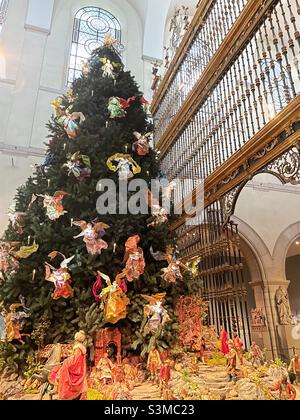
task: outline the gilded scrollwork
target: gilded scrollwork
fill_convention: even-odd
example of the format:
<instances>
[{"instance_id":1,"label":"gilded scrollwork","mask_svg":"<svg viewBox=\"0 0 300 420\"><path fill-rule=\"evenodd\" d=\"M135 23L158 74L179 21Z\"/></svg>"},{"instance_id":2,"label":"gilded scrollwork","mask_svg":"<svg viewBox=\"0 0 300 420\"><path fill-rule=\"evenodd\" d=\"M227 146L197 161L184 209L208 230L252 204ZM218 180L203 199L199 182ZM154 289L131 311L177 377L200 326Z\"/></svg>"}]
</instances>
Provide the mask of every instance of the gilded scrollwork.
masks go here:
<instances>
[{"instance_id":1,"label":"gilded scrollwork","mask_svg":"<svg viewBox=\"0 0 300 420\"><path fill-rule=\"evenodd\" d=\"M269 173L274 175L278 177L283 184L291 183L289 184L295 185L300 184L300 151L299 144L294 147L279 157L274 161L269 164L260 171L262 173Z\"/></svg>"}]
</instances>

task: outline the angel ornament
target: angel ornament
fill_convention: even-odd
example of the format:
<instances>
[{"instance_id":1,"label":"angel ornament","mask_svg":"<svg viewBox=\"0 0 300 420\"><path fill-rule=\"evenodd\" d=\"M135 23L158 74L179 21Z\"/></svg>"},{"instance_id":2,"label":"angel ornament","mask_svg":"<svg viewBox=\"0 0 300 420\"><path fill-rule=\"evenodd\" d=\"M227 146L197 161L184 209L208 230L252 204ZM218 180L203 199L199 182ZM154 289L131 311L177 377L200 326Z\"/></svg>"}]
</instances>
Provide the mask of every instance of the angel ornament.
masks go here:
<instances>
[{"instance_id":1,"label":"angel ornament","mask_svg":"<svg viewBox=\"0 0 300 420\"><path fill-rule=\"evenodd\" d=\"M117 69L115 70L122 68L122 65L118 63L112 62L111 61L111 60L105 57L106 58L101 58L100 61L103 64L102 69L103 73L103 77L108 77L114 79L116 79L116 74L115 76L114 70Z\"/></svg>"},{"instance_id":2,"label":"angel ornament","mask_svg":"<svg viewBox=\"0 0 300 420\"><path fill-rule=\"evenodd\" d=\"M84 122L86 118L82 112L72 112L74 113L68 114L62 118L64 128L69 138L74 138L77 136L80 125Z\"/></svg>"},{"instance_id":3,"label":"angel ornament","mask_svg":"<svg viewBox=\"0 0 300 420\"><path fill-rule=\"evenodd\" d=\"M127 100L122 98L116 97L111 97L109 100L108 111L109 109L110 117L111 119L122 118L123 118L127 115L127 111L126 110L130 107L130 103L136 99L135 97L128 98Z\"/></svg>"},{"instance_id":4,"label":"angel ornament","mask_svg":"<svg viewBox=\"0 0 300 420\"><path fill-rule=\"evenodd\" d=\"M83 239L86 244L87 250L89 254L94 255L101 255L102 249L108 249L108 244L102 239L106 232L106 230L110 228L110 226L100 222L96 223L88 223L84 221L76 221L72 224L81 228L82 232L78 235L73 238L76 239L83 237Z\"/></svg>"},{"instance_id":5,"label":"angel ornament","mask_svg":"<svg viewBox=\"0 0 300 420\"><path fill-rule=\"evenodd\" d=\"M152 214L151 222L146 226L149 227L155 227L159 226L163 224L167 224L168 222L168 214L166 210L162 207L160 205L158 200L154 197L152 192L148 191L146 199L147 201L148 206L151 210L151 216Z\"/></svg>"},{"instance_id":6,"label":"angel ornament","mask_svg":"<svg viewBox=\"0 0 300 420\"><path fill-rule=\"evenodd\" d=\"M166 323L170 321L170 318L166 310L163 306L163 302L166 296L166 293L157 294L152 296L142 295L142 296L148 303L144 308L144 316L148 319L144 328L144 332L147 334L149 333L156 334L159 329L163 327Z\"/></svg>"},{"instance_id":7,"label":"angel ornament","mask_svg":"<svg viewBox=\"0 0 300 420\"><path fill-rule=\"evenodd\" d=\"M120 181L126 181L133 178L135 175L141 173L141 167L134 161L130 155L120 154L116 154L108 159L107 164L108 168L114 172L118 172ZM115 162L117 163L117 165L112 163Z\"/></svg>"},{"instance_id":8,"label":"angel ornament","mask_svg":"<svg viewBox=\"0 0 300 420\"><path fill-rule=\"evenodd\" d=\"M55 301L61 298L67 299L72 298L74 294L74 292L71 286L71 276L68 270L68 266L75 257L73 256L67 259L64 255L58 252L54 251L48 256L51 260L55 259L59 254L63 259L59 269L57 269L51 265L47 263L45 264L46 268L45 279L48 281L53 283L55 287L54 294L53 292L52 297Z\"/></svg>"},{"instance_id":9,"label":"angel ornament","mask_svg":"<svg viewBox=\"0 0 300 420\"><path fill-rule=\"evenodd\" d=\"M147 225L149 226L147 227L156 227L168 223L168 214L166 210L158 204L154 204L156 205L153 205L152 210L153 221Z\"/></svg>"},{"instance_id":10,"label":"angel ornament","mask_svg":"<svg viewBox=\"0 0 300 420\"><path fill-rule=\"evenodd\" d=\"M151 246L150 252L153 258L157 261L167 261L169 265L168 266L167 268L162 269L162 278L168 283L176 283L178 279L179 280L182 280L183 278L180 268L181 267L188 269L188 267L187 267L178 260L177 259L175 255L173 255L173 251L172 247L168 247L166 253L158 252L155 253Z\"/></svg>"},{"instance_id":11,"label":"angel ornament","mask_svg":"<svg viewBox=\"0 0 300 420\"><path fill-rule=\"evenodd\" d=\"M7 271L11 271L18 267L18 262L14 255L13 251L18 244L19 243L16 243L0 242L0 272L2 271L6 272Z\"/></svg>"},{"instance_id":12,"label":"angel ornament","mask_svg":"<svg viewBox=\"0 0 300 420\"><path fill-rule=\"evenodd\" d=\"M26 259L28 258L38 251L39 247L35 240L32 246L22 246L19 251L16 252L15 255L17 258L22 259Z\"/></svg>"},{"instance_id":13,"label":"angel ornament","mask_svg":"<svg viewBox=\"0 0 300 420\"><path fill-rule=\"evenodd\" d=\"M127 306L130 302L124 290L124 284L122 281L124 275L120 274L112 284L109 277L99 272L99 276L105 280L107 287L102 290L100 297L103 306L105 319L107 323L115 324L119 321L127 317Z\"/></svg>"},{"instance_id":14,"label":"angel ornament","mask_svg":"<svg viewBox=\"0 0 300 420\"><path fill-rule=\"evenodd\" d=\"M58 118L62 117L64 113L64 109L65 109L63 106L63 99L62 97L58 97L53 101L51 103L51 107L53 108L55 117Z\"/></svg>"},{"instance_id":15,"label":"angel ornament","mask_svg":"<svg viewBox=\"0 0 300 420\"><path fill-rule=\"evenodd\" d=\"M63 165L63 167L68 169L68 176L74 175L73 176L79 181L81 181L91 176L91 164L90 159L87 155L83 155L79 152L77 152L72 155L70 155L69 154L67 163Z\"/></svg>"},{"instance_id":16,"label":"angel ornament","mask_svg":"<svg viewBox=\"0 0 300 420\"><path fill-rule=\"evenodd\" d=\"M24 226L23 227L24 222L24 218L26 215L26 213L24 212L16 212L14 208L10 207L8 211L8 213L9 221L10 221L13 228L17 233L22 234Z\"/></svg>"},{"instance_id":17,"label":"angel ornament","mask_svg":"<svg viewBox=\"0 0 300 420\"><path fill-rule=\"evenodd\" d=\"M153 133L148 133L144 135L143 135L138 132L134 132L134 136L135 136L137 140L134 144L133 147L133 151L138 154L138 156L142 157L147 156L150 152L150 141L152 134Z\"/></svg>"},{"instance_id":18,"label":"angel ornament","mask_svg":"<svg viewBox=\"0 0 300 420\"><path fill-rule=\"evenodd\" d=\"M44 199L44 208L48 209L47 210L46 213L49 219L53 221L58 219L69 212L65 211L62 202L63 198L67 195L69 195L67 193L62 191L59 191L55 193L53 197L47 194L45 195L39 195L39 197L43 197Z\"/></svg>"},{"instance_id":19,"label":"angel ornament","mask_svg":"<svg viewBox=\"0 0 300 420\"><path fill-rule=\"evenodd\" d=\"M144 274L145 269L145 265L144 254L142 248L138 247L138 243L140 242L140 236L136 235L128 239L125 245L126 249L126 253L124 259L124 263L126 263L126 267L124 272L126 273L126 277L129 282L133 282L134 280L138 280L142 274Z\"/></svg>"},{"instance_id":20,"label":"angel ornament","mask_svg":"<svg viewBox=\"0 0 300 420\"><path fill-rule=\"evenodd\" d=\"M24 325L24 320L30 317L31 313L30 309L25 306L25 302L24 298L20 296L20 304L14 304L10 306L9 311L5 316L5 329L6 341L9 342L16 340L20 342L23 346L25 343L22 338L25 336L30 337L30 335L21 333Z\"/></svg>"}]
</instances>

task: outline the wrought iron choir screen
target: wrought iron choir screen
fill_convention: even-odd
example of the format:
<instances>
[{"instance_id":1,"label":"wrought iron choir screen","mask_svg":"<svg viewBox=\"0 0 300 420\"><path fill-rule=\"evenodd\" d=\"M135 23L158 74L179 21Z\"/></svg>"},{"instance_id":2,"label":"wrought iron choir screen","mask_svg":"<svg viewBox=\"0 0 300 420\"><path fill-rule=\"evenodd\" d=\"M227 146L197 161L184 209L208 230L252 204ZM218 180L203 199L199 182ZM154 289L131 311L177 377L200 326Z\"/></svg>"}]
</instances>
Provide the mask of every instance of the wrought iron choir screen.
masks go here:
<instances>
[{"instance_id":1,"label":"wrought iron choir screen","mask_svg":"<svg viewBox=\"0 0 300 420\"><path fill-rule=\"evenodd\" d=\"M271 172L284 182L300 183L300 144L299 140L300 118L300 70L299 66L300 42L299 22L300 6L298 0L233 1L227 0L202 0L178 51L155 94L152 107L156 129L155 145L160 151L162 167L169 180L180 179L192 179L190 191L195 200L195 188L200 181L205 180L205 210L202 223L197 227L185 226L185 216L174 227L179 236L179 247L183 257L202 256L201 270L205 296L210 300L210 321L219 327L224 323L231 332L237 329L249 347L251 332L243 272L242 256L240 251L237 226L229 222L238 196L244 185L259 172Z\"/></svg>"}]
</instances>

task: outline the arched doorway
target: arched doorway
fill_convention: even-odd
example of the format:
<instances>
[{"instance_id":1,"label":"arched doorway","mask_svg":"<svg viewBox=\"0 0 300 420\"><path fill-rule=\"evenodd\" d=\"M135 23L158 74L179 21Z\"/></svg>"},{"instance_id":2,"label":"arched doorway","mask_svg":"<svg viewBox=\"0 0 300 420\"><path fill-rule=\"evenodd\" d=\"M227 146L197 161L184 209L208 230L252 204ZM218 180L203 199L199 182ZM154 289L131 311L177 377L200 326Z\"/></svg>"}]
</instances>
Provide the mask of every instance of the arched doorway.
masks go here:
<instances>
[{"instance_id":1,"label":"arched doorway","mask_svg":"<svg viewBox=\"0 0 300 420\"><path fill-rule=\"evenodd\" d=\"M298 320L300 324L300 233L299 237L293 241L289 248L286 258L286 262L285 266L286 272L286 279L290 282L288 290L289 297L291 310L293 318L293 323L297 323Z\"/></svg>"}]
</instances>

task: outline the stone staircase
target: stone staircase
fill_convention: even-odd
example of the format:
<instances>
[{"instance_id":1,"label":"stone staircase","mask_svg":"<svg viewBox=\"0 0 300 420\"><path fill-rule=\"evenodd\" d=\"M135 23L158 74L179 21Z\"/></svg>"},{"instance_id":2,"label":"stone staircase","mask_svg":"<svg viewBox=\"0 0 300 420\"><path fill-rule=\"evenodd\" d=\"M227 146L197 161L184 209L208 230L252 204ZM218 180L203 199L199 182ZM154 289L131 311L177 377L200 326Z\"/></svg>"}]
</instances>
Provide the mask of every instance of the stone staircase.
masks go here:
<instances>
[{"instance_id":1,"label":"stone staircase","mask_svg":"<svg viewBox=\"0 0 300 420\"><path fill-rule=\"evenodd\" d=\"M148 400L157 401L161 400L159 387L149 382L146 382L136 387L131 393L133 400L140 400L138 401L144 400Z\"/></svg>"},{"instance_id":2,"label":"stone staircase","mask_svg":"<svg viewBox=\"0 0 300 420\"><path fill-rule=\"evenodd\" d=\"M233 400L237 396L235 390L235 384L228 381L227 373L225 367L219 366L215 366L199 365L197 373L192 373L183 375L177 372L173 372L172 381L172 388L177 390L176 395L177 398L181 399L178 393L183 389L188 389L192 390L196 388L205 392L203 393L218 398L228 396L230 393ZM195 398L196 399L200 399L199 395L195 394L191 391ZM187 397L191 397L190 392Z\"/></svg>"}]
</instances>

